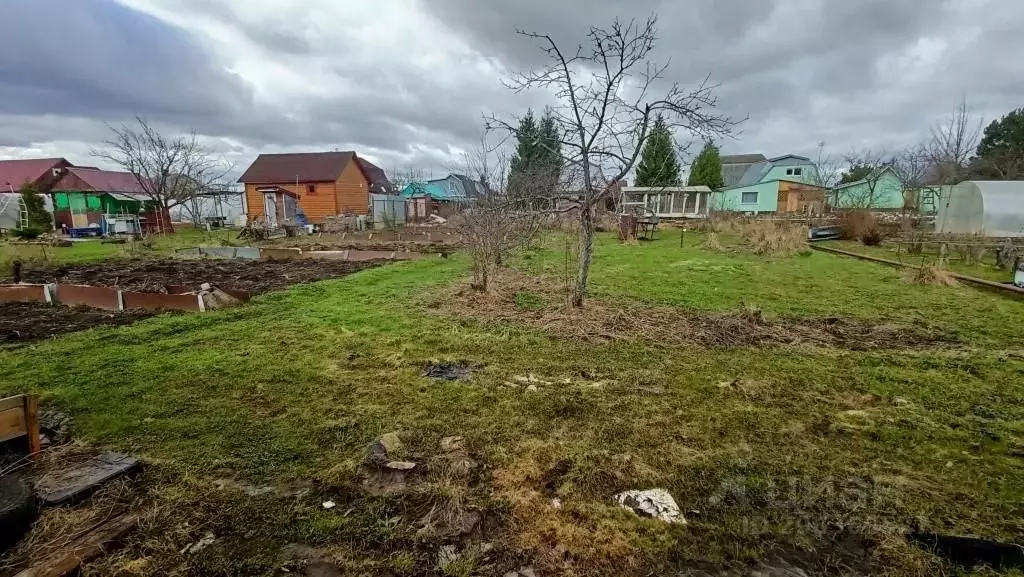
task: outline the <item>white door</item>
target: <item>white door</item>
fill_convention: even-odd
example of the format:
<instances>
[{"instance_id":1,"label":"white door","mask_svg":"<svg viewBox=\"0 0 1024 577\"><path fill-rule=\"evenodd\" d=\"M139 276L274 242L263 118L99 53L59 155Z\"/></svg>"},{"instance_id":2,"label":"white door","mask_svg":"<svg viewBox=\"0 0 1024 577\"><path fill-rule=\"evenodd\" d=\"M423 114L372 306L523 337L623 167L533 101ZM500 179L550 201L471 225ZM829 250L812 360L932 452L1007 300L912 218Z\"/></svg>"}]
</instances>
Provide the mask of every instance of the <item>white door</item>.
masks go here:
<instances>
[{"instance_id":1,"label":"white door","mask_svg":"<svg viewBox=\"0 0 1024 577\"><path fill-rule=\"evenodd\" d=\"M273 193L268 193L264 195L265 207L265 221L267 226L273 228L277 228L277 206Z\"/></svg>"}]
</instances>

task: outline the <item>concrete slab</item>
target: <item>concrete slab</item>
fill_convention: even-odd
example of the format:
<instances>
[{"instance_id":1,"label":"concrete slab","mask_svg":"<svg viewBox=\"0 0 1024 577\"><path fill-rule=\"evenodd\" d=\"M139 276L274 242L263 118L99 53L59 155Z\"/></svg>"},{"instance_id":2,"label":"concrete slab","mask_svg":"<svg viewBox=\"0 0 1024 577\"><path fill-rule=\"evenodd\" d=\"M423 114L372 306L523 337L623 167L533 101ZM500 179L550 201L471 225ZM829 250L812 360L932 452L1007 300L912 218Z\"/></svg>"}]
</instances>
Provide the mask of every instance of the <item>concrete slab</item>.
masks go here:
<instances>
[{"instance_id":1,"label":"concrete slab","mask_svg":"<svg viewBox=\"0 0 1024 577\"><path fill-rule=\"evenodd\" d=\"M136 471L141 466L137 460L127 455L112 453L105 453L86 461L45 475L36 482L36 489L43 504L49 506L59 506L80 501L106 483Z\"/></svg>"}]
</instances>

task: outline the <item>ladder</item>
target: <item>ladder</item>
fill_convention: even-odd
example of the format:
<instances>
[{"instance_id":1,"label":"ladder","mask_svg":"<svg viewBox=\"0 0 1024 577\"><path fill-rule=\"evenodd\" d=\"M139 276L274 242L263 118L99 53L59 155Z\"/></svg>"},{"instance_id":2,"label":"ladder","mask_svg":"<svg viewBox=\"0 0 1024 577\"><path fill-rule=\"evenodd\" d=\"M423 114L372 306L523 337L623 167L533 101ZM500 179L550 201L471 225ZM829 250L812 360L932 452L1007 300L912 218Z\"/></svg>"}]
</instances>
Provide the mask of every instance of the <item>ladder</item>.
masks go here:
<instances>
[{"instance_id":1,"label":"ladder","mask_svg":"<svg viewBox=\"0 0 1024 577\"><path fill-rule=\"evenodd\" d=\"M23 199L19 198L19 226L22 230L29 228L29 215L26 204Z\"/></svg>"},{"instance_id":2,"label":"ladder","mask_svg":"<svg viewBox=\"0 0 1024 577\"><path fill-rule=\"evenodd\" d=\"M932 215L937 214L937 210L936 197L934 188L928 187L920 189L919 206L918 208L919 214L927 214Z\"/></svg>"}]
</instances>

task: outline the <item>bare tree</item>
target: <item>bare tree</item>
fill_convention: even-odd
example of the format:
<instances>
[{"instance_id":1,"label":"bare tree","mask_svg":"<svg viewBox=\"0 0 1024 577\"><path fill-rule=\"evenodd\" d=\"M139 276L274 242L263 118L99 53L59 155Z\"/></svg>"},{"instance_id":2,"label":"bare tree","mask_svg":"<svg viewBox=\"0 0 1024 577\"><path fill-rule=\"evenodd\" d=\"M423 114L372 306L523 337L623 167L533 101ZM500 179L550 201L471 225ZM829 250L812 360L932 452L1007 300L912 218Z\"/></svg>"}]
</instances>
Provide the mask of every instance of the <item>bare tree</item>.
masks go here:
<instances>
[{"instance_id":1,"label":"bare tree","mask_svg":"<svg viewBox=\"0 0 1024 577\"><path fill-rule=\"evenodd\" d=\"M188 208L191 201L202 192L216 188L232 167L223 160L214 157L211 151L200 143L195 130L183 135L165 136L141 117L137 117L134 125L123 124L119 127L110 127L112 137L105 141L103 147L93 151L93 155L111 162L134 175L141 188L162 212L181 205Z\"/></svg>"},{"instance_id":2,"label":"bare tree","mask_svg":"<svg viewBox=\"0 0 1024 577\"><path fill-rule=\"evenodd\" d=\"M982 119L974 114L965 97L953 112L942 121L932 126L930 139L924 146L924 151L933 172L933 179L936 184L948 185L957 184L968 174L970 161L976 150L982 130Z\"/></svg>"},{"instance_id":3,"label":"bare tree","mask_svg":"<svg viewBox=\"0 0 1024 577\"><path fill-rule=\"evenodd\" d=\"M816 157L812 162L815 169L815 173L812 180L809 184L828 190L834 188L840 181L842 170L842 161L839 157L827 152L824 142L820 142L818 146L818 152Z\"/></svg>"},{"instance_id":4,"label":"bare tree","mask_svg":"<svg viewBox=\"0 0 1024 577\"><path fill-rule=\"evenodd\" d=\"M404 190L404 188L410 184L420 182L424 182L429 179L429 173L425 170L413 167L398 167L385 171L388 179L399 193Z\"/></svg>"},{"instance_id":5,"label":"bare tree","mask_svg":"<svg viewBox=\"0 0 1024 577\"><path fill-rule=\"evenodd\" d=\"M863 150L859 152L853 152L846 155L845 160L849 167L849 171L842 174L842 183L835 188L833 202L834 207L846 209L868 209L876 207L881 195L884 191L880 187L884 176L894 170L892 157L888 153L880 151Z\"/></svg>"},{"instance_id":6,"label":"bare tree","mask_svg":"<svg viewBox=\"0 0 1024 577\"><path fill-rule=\"evenodd\" d=\"M920 210L921 206L923 190L929 179L931 164L926 146L920 144L905 149L894 154L891 159L891 164L903 187L905 199L909 202L908 206L916 212Z\"/></svg>"},{"instance_id":7,"label":"bare tree","mask_svg":"<svg viewBox=\"0 0 1024 577\"><path fill-rule=\"evenodd\" d=\"M519 34L538 43L547 61L542 67L514 75L505 85L516 92L537 89L553 91L558 101L551 109L562 137L560 154L565 172L561 186L551 194L548 205L559 211L578 213L580 258L572 298L574 306L582 306L587 292L595 226L594 212L633 168L650 132L655 116L662 114L670 130L682 129L704 140L729 133L734 123L714 110L717 104L713 85L706 79L696 87L687 89L666 80L668 62L658 63L650 60L657 36L657 17L653 16L644 21L615 22L608 28L592 27L587 35L589 47L578 46L573 53L565 51L550 35L523 31ZM516 125L490 116L488 128L518 134Z\"/></svg>"}]
</instances>

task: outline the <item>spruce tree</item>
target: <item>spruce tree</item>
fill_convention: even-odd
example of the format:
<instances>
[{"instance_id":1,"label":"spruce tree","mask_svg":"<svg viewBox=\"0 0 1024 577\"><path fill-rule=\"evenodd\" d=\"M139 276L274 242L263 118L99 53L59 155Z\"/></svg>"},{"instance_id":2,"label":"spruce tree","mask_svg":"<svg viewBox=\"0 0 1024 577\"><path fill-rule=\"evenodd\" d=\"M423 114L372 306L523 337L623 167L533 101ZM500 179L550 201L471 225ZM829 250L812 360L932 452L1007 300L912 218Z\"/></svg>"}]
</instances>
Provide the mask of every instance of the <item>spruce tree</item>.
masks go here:
<instances>
[{"instance_id":1,"label":"spruce tree","mask_svg":"<svg viewBox=\"0 0 1024 577\"><path fill-rule=\"evenodd\" d=\"M524 196L528 188L531 172L539 160L540 142L541 135L532 110L528 110L526 114L521 118L515 135L517 140L517 148L510 165L508 186L512 196L517 197Z\"/></svg>"},{"instance_id":2,"label":"spruce tree","mask_svg":"<svg viewBox=\"0 0 1024 577\"><path fill-rule=\"evenodd\" d=\"M724 182L722 174L722 167L720 155L718 147L712 142L708 142L697 157L691 167L688 183L691 186L706 186L713 190L718 190L724 187Z\"/></svg>"},{"instance_id":3,"label":"spruce tree","mask_svg":"<svg viewBox=\"0 0 1024 577\"><path fill-rule=\"evenodd\" d=\"M674 150L672 135L665 122L664 118L659 115L656 119L643 149L641 160L637 168L637 176L636 185L640 187L668 187L681 185L680 166Z\"/></svg>"},{"instance_id":4,"label":"spruce tree","mask_svg":"<svg viewBox=\"0 0 1024 577\"><path fill-rule=\"evenodd\" d=\"M42 195L34 184L26 184L20 189L21 199L27 213L28 228L46 232L52 229L52 217L45 207L45 201Z\"/></svg>"}]
</instances>

